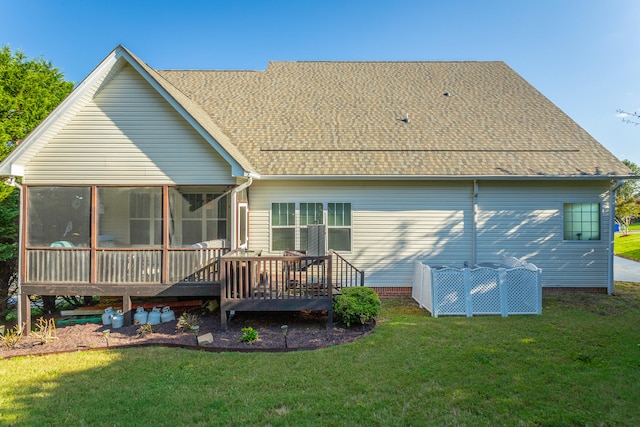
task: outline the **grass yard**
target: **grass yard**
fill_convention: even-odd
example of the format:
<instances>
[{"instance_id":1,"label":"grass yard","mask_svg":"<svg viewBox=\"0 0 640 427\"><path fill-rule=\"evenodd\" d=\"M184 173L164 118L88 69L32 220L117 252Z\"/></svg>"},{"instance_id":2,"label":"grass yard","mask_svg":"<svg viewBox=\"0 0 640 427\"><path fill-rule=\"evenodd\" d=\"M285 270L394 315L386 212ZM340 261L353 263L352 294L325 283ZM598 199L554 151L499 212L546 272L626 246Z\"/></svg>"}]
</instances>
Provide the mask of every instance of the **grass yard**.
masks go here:
<instances>
[{"instance_id":1,"label":"grass yard","mask_svg":"<svg viewBox=\"0 0 640 427\"><path fill-rule=\"evenodd\" d=\"M615 254L625 258L631 259L636 261L640 261L640 233L635 232L628 235L623 235L617 232L614 239L614 246Z\"/></svg>"},{"instance_id":2,"label":"grass yard","mask_svg":"<svg viewBox=\"0 0 640 427\"><path fill-rule=\"evenodd\" d=\"M42 425L345 425L506 425L637 425L640 415L640 286L617 283L617 296L582 293L545 294L542 316L480 317L431 317L408 300L385 300L379 326L373 334L348 345L313 351L289 353L207 353L180 349L152 348L84 352L37 357L21 357L0 362L0 424L21 426Z\"/></svg>"}]
</instances>

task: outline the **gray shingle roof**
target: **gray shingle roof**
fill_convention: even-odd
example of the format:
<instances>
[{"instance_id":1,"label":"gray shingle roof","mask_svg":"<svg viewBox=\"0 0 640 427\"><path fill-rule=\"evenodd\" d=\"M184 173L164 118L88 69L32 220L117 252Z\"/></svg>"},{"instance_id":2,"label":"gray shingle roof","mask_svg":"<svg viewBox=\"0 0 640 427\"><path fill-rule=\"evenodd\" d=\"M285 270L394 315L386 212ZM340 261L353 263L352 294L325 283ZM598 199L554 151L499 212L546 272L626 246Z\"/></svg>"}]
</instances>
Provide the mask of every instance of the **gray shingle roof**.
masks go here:
<instances>
[{"instance_id":1,"label":"gray shingle roof","mask_svg":"<svg viewBox=\"0 0 640 427\"><path fill-rule=\"evenodd\" d=\"M161 71L156 72L206 112L219 129L260 175L415 176L617 176L630 174L625 166L586 132L503 62L272 62L265 71Z\"/></svg>"}]
</instances>

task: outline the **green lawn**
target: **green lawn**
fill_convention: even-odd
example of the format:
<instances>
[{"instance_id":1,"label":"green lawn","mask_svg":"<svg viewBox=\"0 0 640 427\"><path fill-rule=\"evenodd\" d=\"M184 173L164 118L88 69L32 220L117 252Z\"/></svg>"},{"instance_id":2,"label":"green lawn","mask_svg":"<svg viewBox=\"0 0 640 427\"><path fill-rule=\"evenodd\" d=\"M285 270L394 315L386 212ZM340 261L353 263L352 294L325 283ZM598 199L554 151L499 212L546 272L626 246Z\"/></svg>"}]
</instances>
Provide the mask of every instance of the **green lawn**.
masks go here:
<instances>
[{"instance_id":1,"label":"green lawn","mask_svg":"<svg viewBox=\"0 0 640 427\"><path fill-rule=\"evenodd\" d=\"M640 233L632 233L628 235L617 233L614 239L614 248L615 254L625 258L632 259L640 262Z\"/></svg>"},{"instance_id":2,"label":"green lawn","mask_svg":"<svg viewBox=\"0 0 640 427\"><path fill-rule=\"evenodd\" d=\"M571 293L545 294L542 316L496 316L431 318L408 300L385 300L378 328L370 335L351 344L313 351L289 353L209 353L179 349L151 348L85 352L37 357L24 357L0 361L0 425L30 426L35 425L323 425L436 425L506 425L636 425L640 417L640 332L640 286L617 283L616 296Z\"/></svg>"}]
</instances>

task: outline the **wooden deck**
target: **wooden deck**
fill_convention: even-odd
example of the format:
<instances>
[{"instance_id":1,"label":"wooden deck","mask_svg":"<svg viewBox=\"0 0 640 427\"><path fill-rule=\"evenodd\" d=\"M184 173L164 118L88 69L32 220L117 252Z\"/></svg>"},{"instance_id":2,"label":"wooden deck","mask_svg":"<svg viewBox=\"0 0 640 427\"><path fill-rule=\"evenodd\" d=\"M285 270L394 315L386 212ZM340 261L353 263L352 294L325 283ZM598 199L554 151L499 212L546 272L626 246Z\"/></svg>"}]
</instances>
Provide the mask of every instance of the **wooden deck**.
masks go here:
<instances>
[{"instance_id":1,"label":"wooden deck","mask_svg":"<svg viewBox=\"0 0 640 427\"><path fill-rule=\"evenodd\" d=\"M131 321L132 312L131 297L173 296L220 297L222 328L226 326L229 311L275 311L326 310L332 323L332 296L343 287L364 285L364 274L333 251L328 256L314 257L301 255L261 256L253 252L208 248L188 249L38 248L26 250L26 262L22 265L21 309L28 313L28 295L75 295L122 296L126 320Z\"/></svg>"},{"instance_id":2,"label":"wooden deck","mask_svg":"<svg viewBox=\"0 0 640 427\"><path fill-rule=\"evenodd\" d=\"M334 288L332 280L332 256L311 257L299 256L263 257L241 251L237 251L222 257L223 267L222 273L224 286L221 292L221 326L226 329L227 313L232 310L243 311L286 311L309 310L327 310L329 323L333 323L332 303Z\"/></svg>"}]
</instances>

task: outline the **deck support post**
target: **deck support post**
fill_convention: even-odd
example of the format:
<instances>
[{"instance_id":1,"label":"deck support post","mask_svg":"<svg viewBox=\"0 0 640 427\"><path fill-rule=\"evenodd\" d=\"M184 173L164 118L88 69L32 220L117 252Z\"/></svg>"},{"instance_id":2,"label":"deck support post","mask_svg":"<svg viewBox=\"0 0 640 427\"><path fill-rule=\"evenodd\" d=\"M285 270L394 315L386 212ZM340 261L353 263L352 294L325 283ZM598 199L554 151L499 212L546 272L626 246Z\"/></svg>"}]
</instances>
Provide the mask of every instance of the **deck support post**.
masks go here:
<instances>
[{"instance_id":1,"label":"deck support post","mask_svg":"<svg viewBox=\"0 0 640 427\"><path fill-rule=\"evenodd\" d=\"M18 297L17 316L18 321L18 325L24 325L23 335L29 335L31 328L31 311L29 295L24 294L20 292Z\"/></svg>"},{"instance_id":2,"label":"deck support post","mask_svg":"<svg viewBox=\"0 0 640 427\"><path fill-rule=\"evenodd\" d=\"M122 307L124 317L123 321L124 325L128 326L132 325L132 305L131 296L129 295L123 295L122 300L123 298Z\"/></svg>"},{"instance_id":3,"label":"deck support post","mask_svg":"<svg viewBox=\"0 0 640 427\"><path fill-rule=\"evenodd\" d=\"M226 331L227 329L227 319L228 321L227 311L221 306L221 325L220 330L222 331Z\"/></svg>"},{"instance_id":4,"label":"deck support post","mask_svg":"<svg viewBox=\"0 0 640 427\"><path fill-rule=\"evenodd\" d=\"M220 302L221 328L220 326L221 331L227 331L227 323L228 319L226 307L226 300L227 290L229 285L228 282L227 268L228 262L223 262L221 257L219 262L220 274Z\"/></svg>"}]
</instances>

